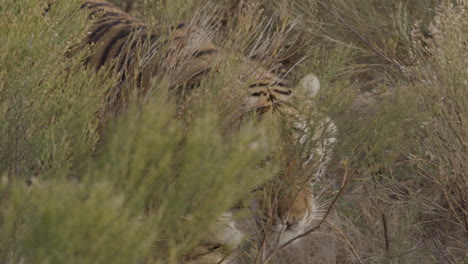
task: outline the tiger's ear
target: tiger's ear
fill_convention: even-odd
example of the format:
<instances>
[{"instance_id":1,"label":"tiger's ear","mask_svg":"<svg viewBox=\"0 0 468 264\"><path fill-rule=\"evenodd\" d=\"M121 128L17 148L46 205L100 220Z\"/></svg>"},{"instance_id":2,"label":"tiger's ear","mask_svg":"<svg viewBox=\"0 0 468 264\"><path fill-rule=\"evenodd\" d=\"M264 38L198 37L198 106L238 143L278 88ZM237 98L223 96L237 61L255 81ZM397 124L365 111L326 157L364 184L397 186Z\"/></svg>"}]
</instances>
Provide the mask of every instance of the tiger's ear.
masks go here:
<instances>
[{"instance_id":1,"label":"tiger's ear","mask_svg":"<svg viewBox=\"0 0 468 264\"><path fill-rule=\"evenodd\" d=\"M303 95L305 98L310 99L315 98L318 93L320 89L320 82L317 76L313 73L309 73L303 77L299 82L296 88L299 94Z\"/></svg>"}]
</instances>

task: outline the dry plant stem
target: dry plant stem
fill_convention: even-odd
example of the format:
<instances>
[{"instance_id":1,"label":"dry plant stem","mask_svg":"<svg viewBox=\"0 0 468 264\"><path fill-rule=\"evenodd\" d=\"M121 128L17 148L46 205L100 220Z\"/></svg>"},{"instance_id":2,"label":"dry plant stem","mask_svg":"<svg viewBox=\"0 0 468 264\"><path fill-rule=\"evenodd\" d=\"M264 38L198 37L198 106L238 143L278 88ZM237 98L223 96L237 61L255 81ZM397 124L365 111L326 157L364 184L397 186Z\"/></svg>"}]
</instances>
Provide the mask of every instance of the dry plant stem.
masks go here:
<instances>
[{"instance_id":1,"label":"dry plant stem","mask_svg":"<svg viewBox=\"0 0 468 264\"><path fill-rule=\"evenodd\" d=\"M387 254L389 251L389 246L388 232L388 228L386 218L386 216L382 211L381 215L384 232L384 235L385 247Z\"/></svg>"},{"instance_id":2,"label":"dry plant stem","mask_svg":"<svg viewBox=\"0 0 468 264\"><path fill-rule=\"evenodd\" d=\"M449 259L448 258L446 255L438 245L437 241L434 239L432 239L433 242L435 246L439 252L440 254L447 263L451 264L456 263L453 259L453 257L449 254L452 259L452 261ZM449 251L447 250L446 250L447 252Z\"/></svg>"},{"instance_id":3,"label":"dry plant stem","mask_svg":"<svg viewBox=\"0 0 468 264\"><path fill-rule=\"evenodd\" d=\"M260 248L257 252L255 258L254 263L258 263L258 262L260 258L260 254L262 257L262 261L265 257L266 247L267 237L268 237L271 225L271 220L268 220L265 227L263 229L264 232ZM272 217L270 214L267 219L272 219Z\"/></svg>"},{"instance_id":4,"label":"dry plant stem","mask_svg":"<svg viewBox=\"0 0 468 264\"><path fill-rule=\"evenodd\" d=\"M365 185L363 185L363 187L369 198L369 199L374 207L378 210L381 215L381 218L383 227L383 231L385 246L386 251L388 254L390 246L388 234L388 228L386 218L386 216L380 204L376 204L378 203L371 197L370 193Z\"/></svg>"},{"instance_id":5,"label":"dry plant stem","mask_svg":"<svg viewBox=\"0 0 468 264\"><path fill-rule=\"evenodd\" d=\"M331 14L337 18L339 22L352 32L355 35L370 48L371 48L373 52L377 54L380 57L388 62L399 70L406 75L410 75L410 77L413 77L410 72L407 71L405 65L404 65L396 59L392 58L380 50L365 37L360 33L351 25L344 20L336 11L335 8L329 5L322 0L319 0L319 3L327 9Z\"/></svg>"},{"instance_id":6,"label":"dry plant stem","mask_svg":"<svg viewBox=\"0 0 468 264\"><path fill-rule=\"evenodd\" d=\"M452 201L456 199L457 198L451 197L453 196L449 193L452 192L450 186L445 185L444 188L444 193L443 191L446 201L447 199L448 207L449 207L447 210L449 214L451 213L455 218L455 219L459 220L457 216L457 213ZM450 182L447 178L446 180L448 184ZM453 167L453 162L451 164Z\"/></svg>"},{"instance_id":7,"label":"dry plant stem","mask_svg":"<svg viewBox=\"0 0 468 264\"><path fill-rule=\"evenodd\" d=\"M416 247L412 248L412 249L401 254L397 256L391 257L388 259L396 259L401 258L407 255L412 253L421 248L422 247Z\"/></svg>"},{"instance_id":8,"label":"dry plant stem","mask_svg":"<svg viewBox=\"0 0 468 264\"><path fill-rule=\"evenodd\" d=\"M357 259L358 259L359 263L363 263L363 262L359 255L345 234L337 227L328 221L326 221L326 224L329 226L336 232L341 236L342 240L343 241L347 244Z\"/></svg>"},{"instance_id":9,"label":"dry plant stem","mask_svg":"<svg viewBox=\"0 0 468 264\"><path fill-rule=\"evenodd\" d=\"M467 210L465 206L465 203L463 195L461 190L459 186L460 185L457 185L458 193L459 193L461 206L464 222L465 227L465 231L467 239L468 239L468 223L467 214Z\"/></svg>"},{"instance_id":10,"label":"dry plant stem","mask_svg":"<svg viewBox=\"0 0 468 264\"><path fill-rule=\"evenodd\" d=\"M221 264L227 259L227 255L225 256L218 262L215 264Z\"/></svg>"},{"instance_id":11,"label":"dry plant stem","mask_svg":"<svg viewBox=\"0 0 468 264\"><path fill-rule=\"evenodd\" d=\"M260 249L258 250L256 255L255 258L254 263L258 263L260 256L261 255L262 255L262 259L264 259L264 255L266 246L266 239L268 235L269 226L267 227L265 232L266 232L263 236L261 246L260 244Z\"/></svg>"},{"instance_id":12,"label":"dry plant stem","mask_svg":"<svg viewBox=\"0 0 468 264\"><path fill-rule=\"evenodd\" d=\"M320 228L323 223L324 223L331 211L338 200L338 199L342 194L348 182L348 168L346 168L344 174L342 184L339 191L333 200L322 219L321 220L317 225L308 230L302 234L295 237L288 241L280 247L269 253L267 257L264 259L264 263L271 259L276 252L286 247L298 239L299 239L308 235Z\"/></svg>"}]
</instances>

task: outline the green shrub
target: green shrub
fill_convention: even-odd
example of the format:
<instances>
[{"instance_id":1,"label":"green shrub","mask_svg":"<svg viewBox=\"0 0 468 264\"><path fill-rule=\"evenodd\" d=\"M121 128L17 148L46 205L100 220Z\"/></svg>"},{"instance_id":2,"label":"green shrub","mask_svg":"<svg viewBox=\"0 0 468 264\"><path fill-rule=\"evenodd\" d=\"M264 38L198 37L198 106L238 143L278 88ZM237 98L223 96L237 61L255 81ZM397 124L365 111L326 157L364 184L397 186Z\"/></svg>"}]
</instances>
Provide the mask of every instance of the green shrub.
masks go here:
<instances>
[{"instance_id":1,"label":"green shrub","mask_svg":"<svg viewBox=\"0 0 468 264\"><path fill-rule=\"evenodd\" d=\"M258 168L258 163L267 157L270 143L275 138L266 125L245 125L240 132L227 138L221 135L218 117L207 99L202 107L195 109L197 113L189 125L176 119L176 104L162 91L166 89L164 82L155 84L154 93L144 106L130 103L131 107L108 124L99 143L96 129L105 101L105 93L116 83L105 70L96 75L84 69L82 62L88 50L69 58L65 56L73 44L80 41L86 22L77 2L63 1L54 3L54 8L43 16L44 7L40 1L1 2L1 39L4 43L1 53L0 110L1 115L0 216L0 263L136 263L152 256L161 261L174 263L207 235L206 230L215 223L217 218L248 192L273 175L272 166Z\"/></svg>"}]
</instances>

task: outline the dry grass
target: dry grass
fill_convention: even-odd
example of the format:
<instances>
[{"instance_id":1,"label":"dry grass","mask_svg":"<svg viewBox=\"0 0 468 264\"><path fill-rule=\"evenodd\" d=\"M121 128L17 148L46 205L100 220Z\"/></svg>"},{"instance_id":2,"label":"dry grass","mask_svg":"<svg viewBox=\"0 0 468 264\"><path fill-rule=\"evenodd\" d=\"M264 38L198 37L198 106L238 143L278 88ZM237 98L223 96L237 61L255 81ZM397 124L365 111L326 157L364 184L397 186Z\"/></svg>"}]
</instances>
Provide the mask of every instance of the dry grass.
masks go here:
<instances>
[{"instance_id":1,"label":"dry grass","mask_svg":"<svg viewBox=\"0 0 468 264\"><path fill-rule=\"evenodd\" d=\"M100 106L98 92L85 93L80 87L96 88L96 82L80 71L79 61L63 62L61 58L69 44L63 34L66 30L49 21L38 25L52 30L48 33L30 25L42 15L34 13L31 21L15 20L14 11L0 9L12 21L1 20L0 29L11 29L23 24L21 30L8 30L3 37L6 52L0 52L0 116L4 116L1 145L10 155L0 155L0 229L7 237L0 236L0 263L21 262L27 256L44 263L55 257L56 264L79 252L63 250L63 255L46 254L48 247L59 247L65 242L53 240L39 247L33 235L52 236L79 244L94 230L107 230L105 226L95 227L90 221L77 223L68 217L70 208L80 208L80 200L90 196L86 213L115 224L110 237L130 238L134 241L160 223L173 233L162 231L138 244L122 244L129 260L140 260L154 241L166 260L174 263L203 237L203 233L182 225L175 215L183 215L197 227L203 229L234 201L255 184L247 181L237 190L230 189L215 176L223 173L233 185L237 176L232 173L239 166L243 166L243 148L233 140L247 144L269 133L251 128L239 129L238 117L242 100L239 85L251 76L252 68L261 65L296 83L308 72L318 74L323 87L316 100L316 110L333 118L339 129L338 142L326 175L316 181L314 188L321 213L306 235L287 247L267 250L261 247L261 235L252 217L241 214L237 225L249 235L240 253L240 263L463 263L468 260L468 175L468 140L467 45L468 13L466 1L423 0L409 1L364 0L310 1L263 0L245 1L176 0L172 1L120 0L114 2L133 14L147 19L150 25L163 24L165 29L184 20L202 28L224 51L217 63L218 71L204 80L200 88L178 103L179 108L150 106L131 110L125 117L127 124L117 123L107 146L96 160L95 112ZM209 182L187 181L183 198L177 195L177 187L164 190L174 178L168 178L163 187L150 180L160 179L157 172L153 178L131 178L153 169L156 161L148 158L166 133L172 133L178 150L185 143L176 139L193 132L193 149L184 168ZM171 194L169 202L160 194L151 196L171 217L155 213L148 225L140 226L141 211L147 207L138 199L152 194L151 186L163 193ZM168 79L179 76L184 66L165 61L163 52L160 61L170 65L165 77L154 83L148 94L168 85ZM48 183L31 193L21 184L32 175L60 182L61 190ZM96 190L70 188L70 176L78 171ZM209 143L220 159L199 171L194 168L203 163L204 151ZM170 122L147 113L165 114L165 110L181 118L181 123L154 128L153 123ZM30 53L27 43L35 44L34 36L42 36L44 44L57 45L60 54L42 46L34 46L37 53ZM193 189L213 198L209 202L186 208L183 199L201 199ZM114 259L114 254L99 254L107 248L101 243L92 254L107 260ZM74 81L60 77L60 71L72 71L79 77ZM139 192L129 187L140 180L151 182ZM173 58L182 59L192 52L188 49L177 51ZM142 147L137 160L125 151ZM66 109L78 109L87 117L78 118ZM39 65L61 65L48 73ZM170 237L170 243L160 246L161 237ZM14 218L24 220L25 226L15 226ZM68 226L75 226L91 232L75 232ZM62 233L50 234L60 222ZM40 93L43 87L50 87L50 96ZM267 171L263 171L256 184L267 178ZM160 166L170 171L174 164L164 163ZM82 20L72 31L77 33L84 24ZM71 215L78 219L82 211L76 209ZM127 162L135 171L125 174ZM225 140L232 156L225 156ZM151 96L145 96L143 102L154 102ZM254 175L259 172L253 168L245 172ZM245 136L244 140L236 136L238 130ZM219 204L226 192L230 198ZM45 214L51 221L39 222ZM28 64L25 54L36 62ZM183 236L190 242L178 244ZM43 75L53 81L44 84ZM65 93L58 92L57 87L65 87ZM109 81L104 75L94 78ZM129 133L134 136L122 143ZM48 104L53 97L57 105ZM195 34L191 41L201 40ZM182 153L171 153L181 159ZM37 250L25 251L28 246ZM255 60L246 64L246 58ZM248 137L249 131L257 136Z\"/></svg>"}]
</instances>

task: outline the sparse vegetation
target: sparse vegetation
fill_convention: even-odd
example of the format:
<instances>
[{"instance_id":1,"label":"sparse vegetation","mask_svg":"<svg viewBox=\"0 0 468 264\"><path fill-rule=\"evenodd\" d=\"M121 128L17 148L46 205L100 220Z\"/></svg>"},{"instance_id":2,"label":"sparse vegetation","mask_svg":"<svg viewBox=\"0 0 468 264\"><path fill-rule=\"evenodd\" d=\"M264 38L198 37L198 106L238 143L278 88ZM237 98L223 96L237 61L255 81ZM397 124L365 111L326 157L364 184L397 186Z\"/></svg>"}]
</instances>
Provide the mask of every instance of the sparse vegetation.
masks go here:
<instances>
[{"instance_id":1,"label":"sparse vegetation","mask_svg":"<svg viewBox=\"0 0 468 264\"><path fill-rule=\"evenodd\" d=\"M467 36L468 22L467 5L464 0L426 0L404 1L367 0L269 0L235 1L199 0L111 1L137 17L144 18L151 25L164 25L166 30L182 21L191 21L208 31L225 51L220 70L206 78L193 94L182 99L169 95L165 78L155 80L146 97L131 96L127 108L107 120L102 135L96 131L107 108L105 96L117 82L110 71L102 70L96 75L85 69L83 62L90 50L67 56L70 49L81 40L88 23L78 1L53 1L56 6L45 16L46 1L0 0L0 190L0 263L177 263L203 240L220 215L235 205L242 208L249 203L250 191L274 178L280 164L265 162L277 149L278 135L289 128L287 122L253 124L246 120L238 129L236 116L240 99L237 79L245 56L259 62L296 83L310 71L319 76L322 88L312 110L331 117L336 122L339 133L332 160L323 178L316 180L314 187L321 213L306 237L287 247L262 248L263 234L252 228L252 216L240 214L238 225L250 235L238 255L239 263L466 263L468 248L468 142ZM278 146L300 152L296 146Z\"/></svg>"}]
</instances>

